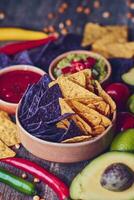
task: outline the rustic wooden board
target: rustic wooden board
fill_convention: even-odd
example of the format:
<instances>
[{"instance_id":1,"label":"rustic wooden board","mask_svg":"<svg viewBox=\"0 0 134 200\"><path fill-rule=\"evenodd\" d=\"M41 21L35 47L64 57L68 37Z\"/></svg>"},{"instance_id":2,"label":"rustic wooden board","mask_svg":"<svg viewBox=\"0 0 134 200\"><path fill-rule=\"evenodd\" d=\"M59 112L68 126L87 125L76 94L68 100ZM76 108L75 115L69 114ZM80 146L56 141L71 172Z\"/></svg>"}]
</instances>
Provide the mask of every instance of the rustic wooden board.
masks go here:
<instances>
[{"instance_id":1,"label":"rustic wooden board","mask_svg":"<svg viewBox=\"0 0 134 200\"><path fill-rule=\"evenodd\" d=\"M30 1L26 0L0 0L0 11L4 12L6 16L4 20L0 20L0 26L13 26L36 29L41 29L50 24L54 25L58 28L59 23L66 19L71 18L73 22L73 26L69 28L69 32L82 33L84 25L87 21L98 22L102 24L128 24L131 26L133 26L132 22L127 19L126 15L129 10L127 6L127 0L100 0L102 6L98 10L94 10L93 7L94 0L82 0L84 1L78 0L73 1L71 0L56 0L58 1L52 0L34 0ZM87 163L87 162L78 163L74 164L63 164L53 163L39 159L28 152L22 147L17 151L17 156L29 159L39 164L50 171L55 174L68 184L69 184L73 178ZM21 194L12 189L4 184L0 184L0 200L31 200L33 197L28 197ZM39 192L41 196L45 195L46 200L58 200L58 199L51 189L42 183L37 184ZM79 14L75 14L76 6L81 4L84 6L89 6L91 9L91 15ZM63 14L58 14L57 10L59 6L62 2L67 2L69 5L69 9ZM16 168L0 163L0 167L1 166L12 172L17 175L21 175L22 171L16 169ZM111 17L107 19L102 18L102 12L110 10ZM56 14L55 18L51 20L48 20L47 15L51 12ZM28 180L32 181L33 177L28 174Z\"/></svg>"}]
</instances>

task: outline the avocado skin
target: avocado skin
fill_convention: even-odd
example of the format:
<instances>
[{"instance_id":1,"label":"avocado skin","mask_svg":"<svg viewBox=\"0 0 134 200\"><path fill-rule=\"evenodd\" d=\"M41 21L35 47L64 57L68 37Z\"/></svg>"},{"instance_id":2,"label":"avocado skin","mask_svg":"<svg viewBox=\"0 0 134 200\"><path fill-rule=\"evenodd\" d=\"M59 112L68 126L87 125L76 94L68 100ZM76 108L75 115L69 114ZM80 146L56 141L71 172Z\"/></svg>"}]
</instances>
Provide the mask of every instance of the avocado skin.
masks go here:
<instances>
[{"instance_id":1,"label":"avocado skin","mask_svg":"<svg viewBox=\"0 0 134 200\"><path fill-rule=\"evenodd\" d=\"M122 75L122 80L129 85L134 86L134 68L131 69L126 73Z\"/></svg>"},{"instance_id":2,"label":"avocado skin","mask_svg":"<svg viewBox=\"0 0 134 200\"><path fill-rule=\"evenodd\" d=\"M115 152L109 152L102 155L90 162L74 179L71 184L70 189L70 195L71 199L80 200L134 200L134 184L127 190L123 193L119 192L104 190L106 189L102 187L100 183L101 176L104 171L110 164L115 163L118 161L127 165L134 171L134 154L132 153L123 152L119 152L113 151Z\"/></svg>"}]
</instances>

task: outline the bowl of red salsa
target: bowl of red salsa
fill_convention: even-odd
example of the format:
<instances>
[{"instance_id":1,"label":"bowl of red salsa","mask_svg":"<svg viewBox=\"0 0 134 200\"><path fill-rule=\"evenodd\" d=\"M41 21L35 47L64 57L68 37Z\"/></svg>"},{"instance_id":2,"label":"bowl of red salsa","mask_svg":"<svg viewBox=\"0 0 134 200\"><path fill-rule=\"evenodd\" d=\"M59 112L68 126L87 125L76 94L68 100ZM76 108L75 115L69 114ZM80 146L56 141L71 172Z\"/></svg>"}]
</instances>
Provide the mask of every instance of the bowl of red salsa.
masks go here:
<instances>
[{"instance_id":1,"label":"bowl of red salsa","mask_svg":"<svg viewBox=\"0 0 134 200\"><path fill-rule=\"evenodd\" d=\"M110 78L111 72L111 66L107 59L106 59L102 56L101 55L90 51L82 50L76 50L74 51L70 51L62 54L54 59L51 63L49 69L49 74L50 76L53 80L57 78L62 75L67 76L69 75L85 69L91 69L92 75L92 77L102 83L106 82Z\"/></svg>"},{"instance_id":2,"label":"bowl of red salsa","mask_svg":"<svg viewBox=\"0 0 134 200\"><path fill-rule=\"evenodd\" d=\"M34 83L38 82L42 75L43 76L45 72L42 70L36 67L28 65L13 65L15 66L10 66L0 70L0 110L3 110L11 114L14 114L16 110L16 108L19 102L22 97L28 86Z\"/></svg>"}]
</instances>

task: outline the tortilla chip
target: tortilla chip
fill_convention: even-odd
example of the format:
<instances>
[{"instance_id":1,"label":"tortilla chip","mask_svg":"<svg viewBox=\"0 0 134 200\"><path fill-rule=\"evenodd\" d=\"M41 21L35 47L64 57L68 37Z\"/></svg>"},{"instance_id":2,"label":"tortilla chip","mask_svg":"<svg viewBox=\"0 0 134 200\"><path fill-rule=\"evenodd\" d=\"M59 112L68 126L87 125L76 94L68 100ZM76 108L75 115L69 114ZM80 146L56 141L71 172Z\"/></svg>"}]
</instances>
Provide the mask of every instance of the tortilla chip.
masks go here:
<instances>
[{"instance_id":1,"label":"tortilla chip","mask_svg":"<svg viewBox=\"0 0 134 200\"><path fill-rule=\"evenodd\" d=\"M112 98L105 92L101 86L98 81L95 81L96 88L98 92L99 96L101 96L105 101L105 102L109 104L111 109L111 113L113 113L116 109L116 105Z\"/></svg>"},{"instance_id":2,"label":"tortilla chip","mask_svg":"<svg viewBox=\"0 0 134 200\"><path fill-rule=\"evenodd\" d=\"M72 113L73 115L74 111L72 109L66 102L63 98L59 98L59 102L61 110L61 115L63 115L67 113Z\"/></svg>"},{"instance_id":3,"label":"tortilla chip","mask_svg":"<svg viewBox=\"0 0 134 200\"><path fill-rule=\"evenodd\" d=\"M18 130L16 124L15 124L11 121L7 119L4 119L2 123L0 125L0 139L8 146L12 146L16 144L20 143L20 141L18 135Z\"/></svg>"},{"instance_id":4,"label":"tortilla chip","mask_svg":"<svg viewBox=\"0 0 134 200\"><path fill-rule=\"evenodd\" d=\"M97 24L93 23L88 23L85 25L84 34L83 40L82 42L82 46L84 47L90 45L96 41L97 39L102 38L102 35L103 37L106 33L107 35L108 30L106 30L106 28Z\"/></svg>"},{"instance_id":5,"label":"tortilla chip","mask_svg":"<svg viewBox=\"0 0 134 200\"><path fill-rule=\"evenodd\" d=\"M94 50L95 47L102 47L100 46L105 45L113 43L123 43L127 42L127 31L123 29L117 28L117 30L106 34L105 37L100 38L102 39L98 39L92 46ZM114 31L114 28L113 29Z\"/></svg>"},{"instance_id":6,"label":"tortilla chip","mask_svg":"<svg viewBox=\"0 0 134 200\"><path fill-rule=\"evenodd\" d=\"M59 80L58 78L58 83L61 89L63 97L66 98L94 98L92 97L96 98L98 98L96 97L98 96L84 88L77 84L65 78L60 78Z\"/></svg>"},{"instance_id":7,"label":"tortilla chip","mask_svg":"<svg viewBox=\"0 0 134 200\"><path fill-rule=\"evenodd\" d=\"M13 157L17 154L13 151L5 144L0 140L0 159L11 157Z\"/></svg>"},{"instance_id":8,"label":"tortilla chip","mask_svg":"<svg viewBox=\"0 0 134 200\"><path fill-rule=\"evenodd\" d=\"M93 130L92 136L93 134L94 136L102 134L105 130L105 127L102 125L98 125L94 127Z\"/></svg>"},{"instance_id":9,"label":"tortilla chip","mask_svg":"<svg viewBox=\"0 0 134 200\"><path fill-rule=\"evenodd\" d=\"M75 137L62 141L62 143L75 143L87 141L93 137L90 135L86 136L88 135L83 135L85 136L79 136Z\"/></svg>"},{"instance_id":10,"label":"tortilla chip","mask_svg":"<svg viewBox=\"0 0 134 200\"><path fill-rule=\"evenodd\" d=\"M80 129L84 131L84 133L88 135L92 133L92 129L90 125L83 120L79 115L76 115L69 117L74 120L77 125L78 125Z\"/></svg>"},{"instance_id":11,"label":"tortilla chip","mask_svg":"<svg viewBox=\"0 0 134 200\"><path fill-rule=\"evenodd\" d=\"M85 88L86 86L86 78L84 72L84 70L83 70L81 71L80 71L71 75L70 74L67 78L73 82ZM90 75L91 77L91 73L90 71Z\"/></svg>"},{"instance_id":12,"label":"tortilla chip","mask_svg":"<svg viewBox=\"0 0 134 200\"><path fill-rule=\"evenodd\" d=\"M110 125L111 125L111 123L110 119L109 119L95 110L90 108L86 106L85 105L73 100L71 100L70 103L70 105L75 112L79 114L82 118L86 119L89 123L90 124L93 126L97 126L97 125L101 124L106 127Z\"/></svg>"},{"instance_id":13,"label":"tortilla chip","mask_svg":"<svg viewBox=\"0 0 134 200\"><path fill-rule=\"evenodd\" d=\"M58 128L62 128L67 129L70 123L69 122L67 119L65 119L60 121L56 124L57 129Z\"/></svg>"},{"instance_id":14,"label":"tortilla chip","mask_svg":"<svg viewBox=\"0 0 134 200\"><path fill-rule=\"evenodd\" d=\"M102 101L94 102L94 105L92 104L88 104L88 107L95 109L96 110L102 114L106 116L109 116L110 114L110 108L109 104L107 104L103 99ZM94 108L92 107L94 106Z\"/></svg>"},{"instance_id":15,"label":"tortilla chip","mask_svg":"<svg viewBox=\"0 0 134 200\"><path fill-rule=\"evenodd\" d=\"M107 58L129 58L133 57L134 53L134 42L128 42L126 43L122 43L124 44L118 43L114 43L108 44L105 46L106 45L98 46L96 48L95 44L93 47L93 51L97 52L98 53L99 53Z\"/></svg>"},{"instance_id":16,"label":"tortilla chip","mask_svg":"<svg viewBox=\"0 0 134 200\"><path fill-rule=\"evenodd\" d=\"M82 98L78 98L70 99L66 99L66 101L73 100L77 101L85 105L89 105L90 104L94 105L94 104L99 102L103 100L103 98L98 96L94 98L86 98L88 99Z\"/></svg>"},{"instance_id":17,"label":"tortilla chip","mask_svg":"<svg viewBox=\"0 0 134 200\"><path fill-rule=\"evenodd\" d=\"M101 26L97 24L91 23L87 23L85 27L83 40L82 42L82 46L87 46L92 44L102 38L109 43L111 43L113 39L112 39L114 35L114 39L115 38L115 34L116 35L119 42L123 42L127 41L128 35L128 31L127 26ZM113 36L108 36L106 35L110 34ZM105 40L105 37L107 37L109 38Z\"/></svg>"},{"instance_id":18,"label":"tortilla chip","mask_svg":"<svg viewBox=\"0 0 134 200\"><path fill-rule=\"evenodd\" d=\"M112 32L116 32L114 33L118 32L122 32L123 33L124 31L124 35L125 35L127 39L128 35L128 27L124 25L109 25L104 27L108 30L106 31Z\"/></svg>"},{"instance_id":19,"label":"tortilla chip","mask_svg":"<svg viewBox=\"0 0 134 200\"><path fill-rule=\"evenodd\" d=\"M10 118L8 114L9 113L4 112L6 111L1 111L0 109L0 119L4 119L2 118L7 119L11 120L10 119Z\"/></svg>"}]
</instances>

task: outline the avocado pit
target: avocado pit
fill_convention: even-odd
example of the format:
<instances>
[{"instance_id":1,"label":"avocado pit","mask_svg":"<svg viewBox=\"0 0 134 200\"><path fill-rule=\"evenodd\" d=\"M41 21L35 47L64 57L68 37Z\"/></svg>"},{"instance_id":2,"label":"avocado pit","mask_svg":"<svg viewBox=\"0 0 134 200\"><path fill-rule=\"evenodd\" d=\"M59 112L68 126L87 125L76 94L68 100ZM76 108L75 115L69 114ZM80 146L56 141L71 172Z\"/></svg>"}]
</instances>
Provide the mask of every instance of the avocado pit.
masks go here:
<instances>
[{"instance_id":1,"label":"avocado pit","mask_svg":"<svg viewBox=\"0 0 134 200\"><path fill-rule=\"evenodd\" d=\"M134 181L134 172L126 165L122 163L116 163L112 164L105 169L101 177L100 182L101 186L108 190L118 192L123 191L131 187Z\"/></svg>"}]
</instances>

